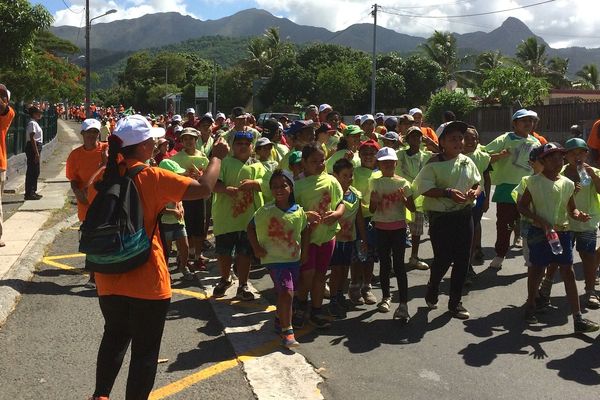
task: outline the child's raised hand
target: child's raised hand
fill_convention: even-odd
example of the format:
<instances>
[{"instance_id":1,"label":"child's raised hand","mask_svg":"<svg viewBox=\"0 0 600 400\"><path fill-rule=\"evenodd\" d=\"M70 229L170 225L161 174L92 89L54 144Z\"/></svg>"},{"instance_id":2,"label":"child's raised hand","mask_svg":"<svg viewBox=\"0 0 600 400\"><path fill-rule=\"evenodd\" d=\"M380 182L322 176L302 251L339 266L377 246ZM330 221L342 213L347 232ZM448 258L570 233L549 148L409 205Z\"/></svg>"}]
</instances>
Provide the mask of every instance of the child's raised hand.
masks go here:
<instances>
[{"instance_id":1,"label":"child's raised hand","mask_svg":"<svg viewBox=\"0 0 600 400\"><path fill-rule=\"evenodd\" d=\"M214 144L212 149L211 151L211 155L212 157L216 157L222 160L223 159L229 154L229 150L230 150L229 146L226 141L225 141L220 137Z\"/></svg>"},{"instance_id":2,"label":"child's raised hand","mask_svg":"<svg viewBox=\"0 0 600 400\"><path fill-rule=\"evenodd\" d=\"M591 218L592 217L588 214L577 210L573 213L573 218L578 221L582 222L586 222L590 220Z\"/></svg>"},{"instance_id":3,"label":"child's raised hand","mask_svg":"<svg viewBox=\"0 0 600 400\"><path fill-rule=\"evenodd\" d=\"M335 214L335 211L327 211L324 215L321 222L327 225L333 225L336 221L337 223L338 218Z\"/></svg>"},{"instance_id":4,"label":"child's raised hand","mask_svg":"<svg viewBox=\"0 0 600 400\"><path fill-rule=\"evenodd\" d=\"M306 212L308 223L311 224L317 224L321 222L321 215L314 211L308 211Z\"/></svg>"},{"instance_id":5,"label":"child's raised hand","mask_svg":"<svg viewBox=\"0 0 600 400\"><path fill-rule=\"evenodd\" d=\"M239 190L246 191L252 191L254 188L256 182L254 180L248 179L243 179L238 187Z\"/></svg>"}]
</instances>

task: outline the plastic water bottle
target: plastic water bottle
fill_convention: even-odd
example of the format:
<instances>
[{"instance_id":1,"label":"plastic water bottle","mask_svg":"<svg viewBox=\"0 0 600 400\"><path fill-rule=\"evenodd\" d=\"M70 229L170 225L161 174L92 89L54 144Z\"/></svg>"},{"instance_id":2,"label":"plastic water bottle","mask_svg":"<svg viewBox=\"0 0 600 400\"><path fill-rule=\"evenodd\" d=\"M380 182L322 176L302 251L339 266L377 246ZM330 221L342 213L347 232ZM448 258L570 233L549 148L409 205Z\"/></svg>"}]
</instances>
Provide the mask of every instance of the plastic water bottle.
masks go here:
<instances>
[{"instance_id":1,"label":"plastic water bottle","mask_svg":"<svg viewBox=\"0 0 600 400\"><path fill-rule=\"evenodd\" d=\"M357 256L360 262L364 262L363 263L367 261L368 257L367 253L362 250L362 246L361 246L363 241L362 240L358 240L357 242L356 240Z\"/></svg>"},{"instance_id":2,"label":"plastic water bottle","mask_svg":"<svg viewBox=\"0 0 600 400\"><path fill-rule=\"evenodd\" d=\"M588 186L591 182L591 178L589 174L587 172L582 162L578 162L577 165L577 170L580 180L580 184L583 186Z\"/></svg>"},{"instance_id":3,"label":"plastic water bottle","mask_svg":"<svg viewBox=\"0 0 600 400\"><path fill-rule=\"evenodd\" d=\"M553 253L555 255L559 255L563 253L563 248L560 242L559 236L557 232L553 229L552 229L546 233L546 237Z\"/></svg>"}]
</instances>

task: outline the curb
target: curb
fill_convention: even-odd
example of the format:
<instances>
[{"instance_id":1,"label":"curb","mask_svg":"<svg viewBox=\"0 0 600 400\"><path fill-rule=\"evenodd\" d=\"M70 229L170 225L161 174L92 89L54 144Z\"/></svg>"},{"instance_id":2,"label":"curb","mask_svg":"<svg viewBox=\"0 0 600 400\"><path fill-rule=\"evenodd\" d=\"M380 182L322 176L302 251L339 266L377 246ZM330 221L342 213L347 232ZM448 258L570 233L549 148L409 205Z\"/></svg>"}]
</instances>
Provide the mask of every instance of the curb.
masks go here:
<instances>
[{"instance_id":1,"label":"curb","mask_svg":"<svg viewBox=\"0 0 600 400\"><path fill-rule=\"evenodd\" d=\"M32 238L20 257L15 262L1 280L2 284L0 287L0 327L4 324L14 309L21 295L34 274L37 265L42 261L47 246L53 242L58 234L64 229L72 225L78 221L77 214L74 214L63 221L48 229L38 231Z\"/></svg>"}]
</instances>

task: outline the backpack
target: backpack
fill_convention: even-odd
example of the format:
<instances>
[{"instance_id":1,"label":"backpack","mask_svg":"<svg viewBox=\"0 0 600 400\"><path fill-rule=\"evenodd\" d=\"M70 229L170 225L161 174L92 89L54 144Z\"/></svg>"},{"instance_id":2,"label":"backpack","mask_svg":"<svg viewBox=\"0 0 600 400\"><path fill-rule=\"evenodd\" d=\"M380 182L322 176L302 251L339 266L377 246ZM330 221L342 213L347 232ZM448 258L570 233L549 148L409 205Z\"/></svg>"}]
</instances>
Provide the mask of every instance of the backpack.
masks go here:
<instances>
[{"instance_id":1,"label":"backpack","mask_svg":"<svg viewBox=\"0 0 600 400\"><path fill-rule=\"evenodd\" d=\"M79 252L86 254L85 268L94 272L110 274L115 274L127 272L140 266L148 260L151 250L151 239L154 235L156 223L150 238L145 234L143 210L138 191L132 179L147 166L139 166L126 171L124 175L105 183L92 202L89 208L85 219L80 228L80 237Z\"/></svg>"}]
</instances>

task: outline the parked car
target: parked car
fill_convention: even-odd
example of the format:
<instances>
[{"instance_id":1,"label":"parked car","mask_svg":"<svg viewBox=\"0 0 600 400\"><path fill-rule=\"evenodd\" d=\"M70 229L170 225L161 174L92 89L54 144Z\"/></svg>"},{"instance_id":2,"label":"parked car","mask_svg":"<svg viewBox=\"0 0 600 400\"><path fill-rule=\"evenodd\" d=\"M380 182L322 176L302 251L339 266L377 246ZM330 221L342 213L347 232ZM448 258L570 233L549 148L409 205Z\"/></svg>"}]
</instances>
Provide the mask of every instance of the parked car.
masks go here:
<instances>
[{"instance_id":1,"label":"parked car","mask_svg":"<svg viewBox=\"0 0 600 400\"><path fill-rule=\"evenodd\" d=\"M298 120L301 118L299 114L287 113L281 113L273 112L271 113L261 113L258 118L257 123L260 126L262 126L264 121L270 118L274 118L278 120L283 116L287 117L290 121L293 121Z\"/></svg>"}]
</instances>

